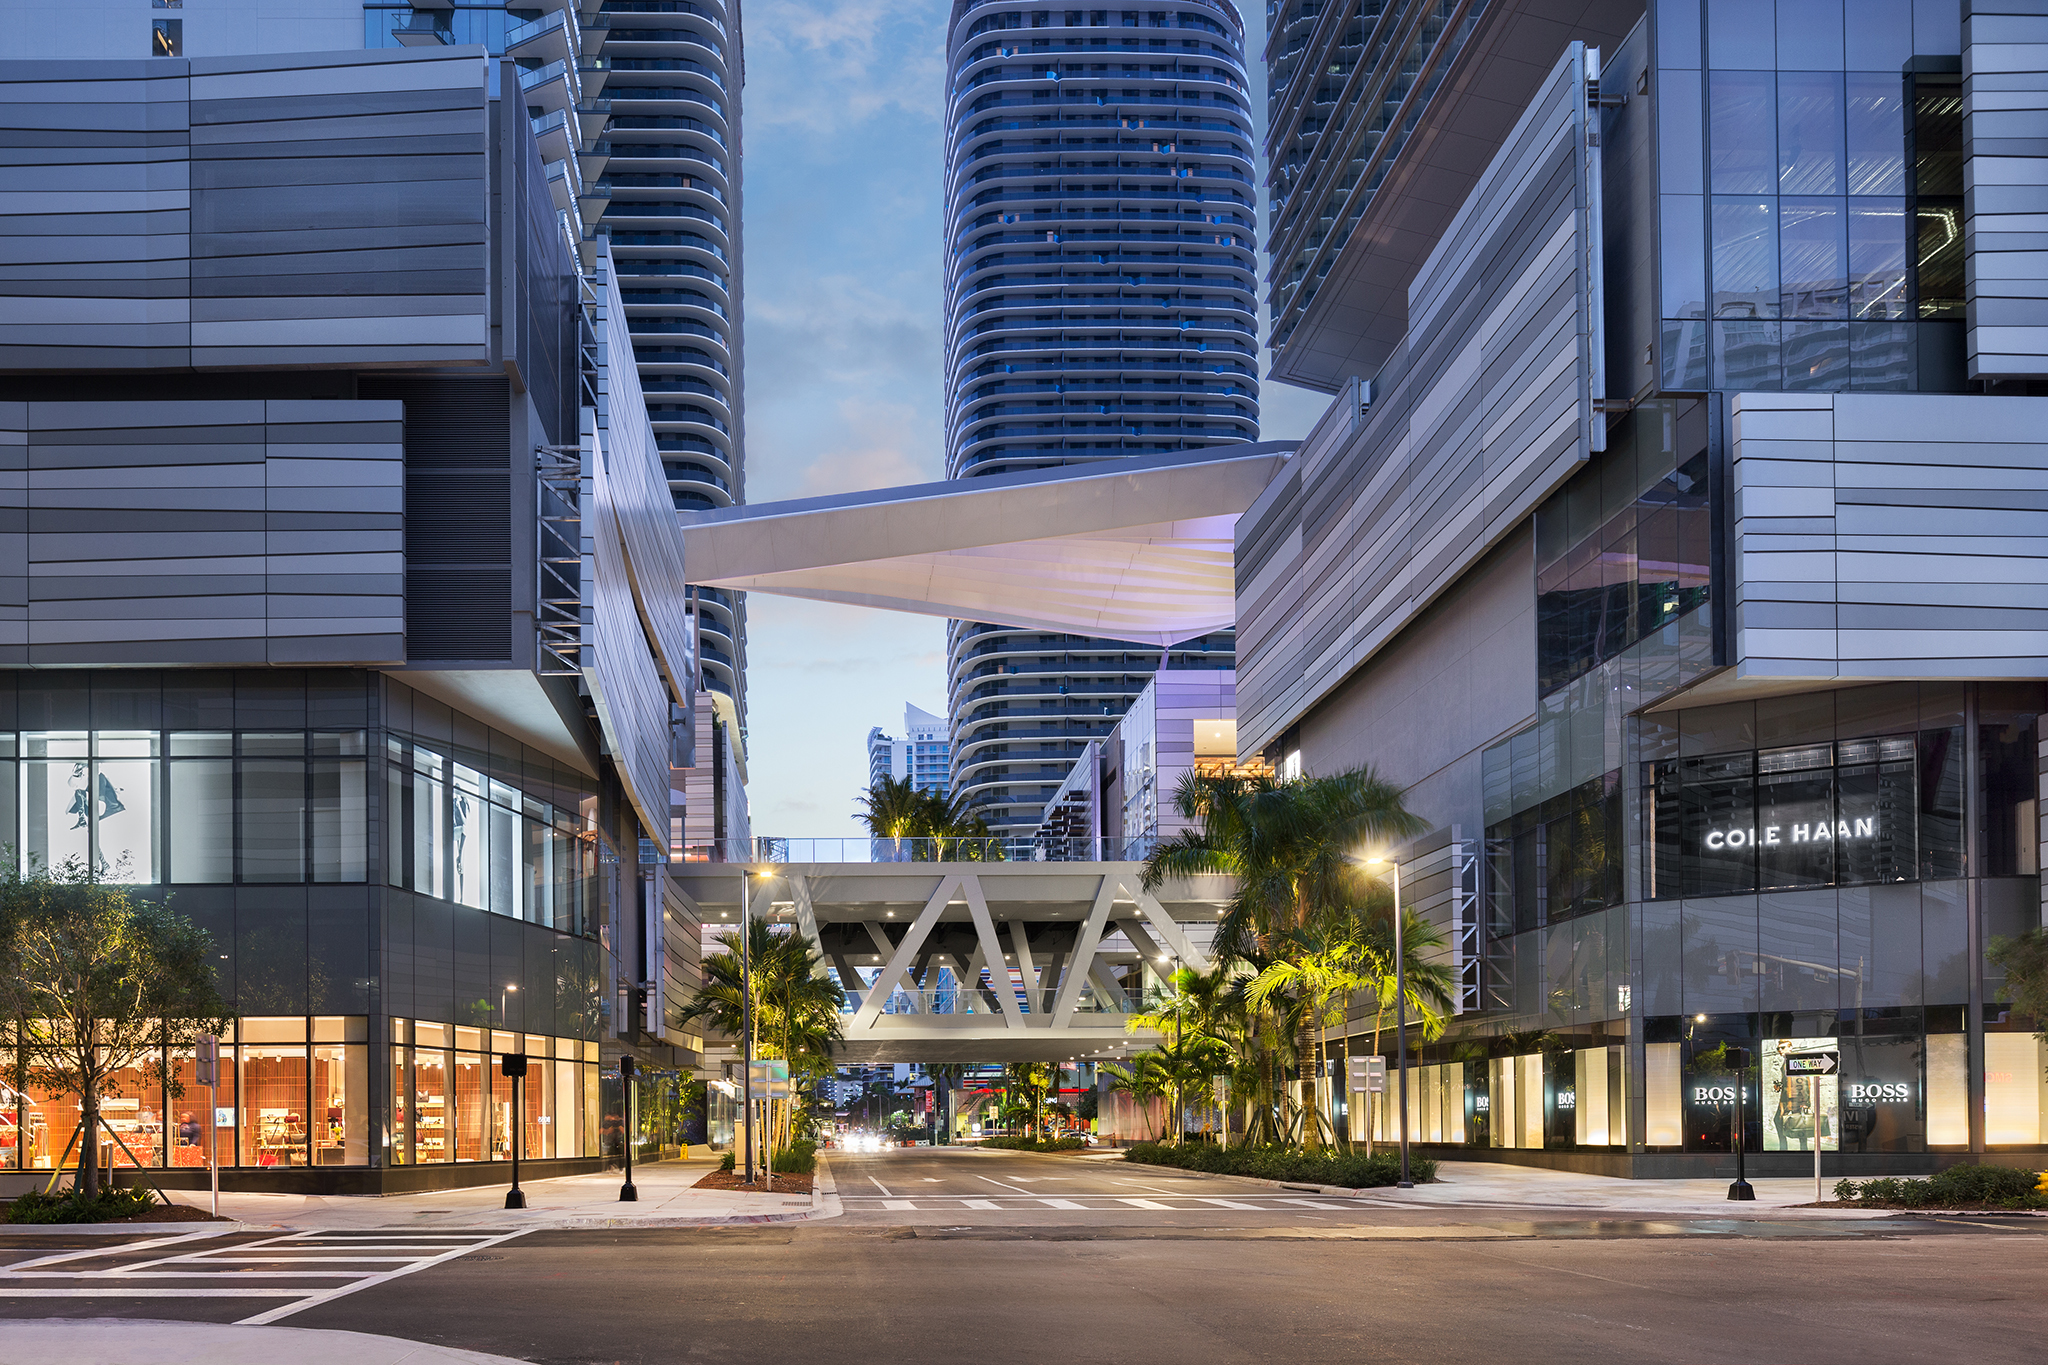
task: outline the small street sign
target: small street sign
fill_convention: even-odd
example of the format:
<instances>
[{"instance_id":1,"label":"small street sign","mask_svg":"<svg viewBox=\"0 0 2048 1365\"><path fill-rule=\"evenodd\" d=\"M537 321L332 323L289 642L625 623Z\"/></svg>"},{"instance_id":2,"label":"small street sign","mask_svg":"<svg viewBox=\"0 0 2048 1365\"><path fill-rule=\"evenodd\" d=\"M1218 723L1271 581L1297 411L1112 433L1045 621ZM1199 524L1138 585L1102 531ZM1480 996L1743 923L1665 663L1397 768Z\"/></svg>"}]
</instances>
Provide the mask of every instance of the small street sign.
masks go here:
<instances>
[{"instance_id":1,"label":"small street sign","mask_svg":"<svg viewBox=\"0 0 2048 1365\"><path fill-rule=\"evenodd\" d=\"M1386 1063L1384 1057L1352 1057L1348 1059L1350 1088L1353 1093L1384 1093L1386 1088Z\"/></svg>"},{"instance_id":2,"label":"small street sign","mask_svg":"<svg viewBox=\"0 0 2048 1365\"><path fill-rule=\"evenodd\" d=\"M1784 1059L1787 1076L1825 1076L1837 1074L1839 1068L1839 1053L1835 1051L1810 1051L1786 1054Z\"/></svg>"}]
</instances>

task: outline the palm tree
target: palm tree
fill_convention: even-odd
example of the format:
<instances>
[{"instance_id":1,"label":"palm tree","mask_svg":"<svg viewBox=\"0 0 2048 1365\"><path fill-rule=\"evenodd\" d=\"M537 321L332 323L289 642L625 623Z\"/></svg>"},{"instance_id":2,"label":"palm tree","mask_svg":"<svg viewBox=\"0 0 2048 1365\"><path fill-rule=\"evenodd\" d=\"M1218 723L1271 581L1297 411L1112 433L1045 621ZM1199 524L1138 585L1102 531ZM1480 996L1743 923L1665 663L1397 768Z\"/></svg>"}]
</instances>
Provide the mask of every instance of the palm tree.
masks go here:
<instances>
[{"instance_id":1,"label":"palm tree","mask_svg":"<svg viewBox=\"0 0 2048 1365\"><path fill-rule=\"evenodd\" d=\"M916 788L908 777L900 778L885 774L856 799L861 807L860 816L873 838L895 840L900 861L902 839L920 837L929 818L929 802L926 794Z\"/></svg>"},{"instance_id":2,"label":"palm tree","mask_svg":"<svg viewBox=\"0 0 2048 1365\"><path fill-rule=\"evenodd\" d=\"M1422 821L1404 807L1401 790L1365 766L1333 775L1282 782L1270 777L1185 775L1175 793L1176 810L1199 826L1162 843L1147 860L1142 880L1149 891L1171 877L1223 872L1236 878L1236 889L1217 930L1216 943L1220 962L1244 961L1258 971L1291 958L1298 934L1315 932L1365 897L1364 875L1357 862L1360 852L1421 832ZM1283 1123L1278 1045L1268 1049L1261 1089L1247 1133L1248 1143L1277 1142L1291 1124ZM1316 1110L1312 1012L1301 1012L1292 1020L1293 1052L1301 1073L1304 1110ZM1269 995L1264 1013L1277 1026L1276 996ZM1317 1126L1303 1125L1304 1139L1314 1143Z\"/></svg>"},{"instance_id":3,"label":"palm tree","mask_svg":"<svg viewBox=\"0 0 2048 1365\"><path fill-rule=\"evenodd\" d=\"M830 1056L843 1039L840 988L818 969L823 959L800 934L775 932L765 922L753 921L746 932L751 979L754 1051L757 1058L789 1060L793 1092L801 1078L810 1081L831 1073ZM699 1020L735 1037L743 1031L747 982L741 967L740 930L733 928L718 937L728 951L706 956L702 964L704 983L689 1003L674 1015L677 1025ZM786 1145L794 1108L790 1099L771 1103L770 1130L779 1145Z\"/></svg>"},{"instance_id":4,"label":"palm tree","mask_svg":"<svg viewBox=\"0 0 2048 1365\"><path fill-rule=\"evenodd\" d=\"M1101 1073L1110 1077L1113 1090L1126 1095L1140 1105L1164 1096L1171 1082L1156 1053L1148 1052L1135 1055L1127 1067L1105 1062L1098 1068ZM1162 1115L1161 1141L1165 1139L1164 1127L1165 1115Z\"/></svg>"}]
</instances>

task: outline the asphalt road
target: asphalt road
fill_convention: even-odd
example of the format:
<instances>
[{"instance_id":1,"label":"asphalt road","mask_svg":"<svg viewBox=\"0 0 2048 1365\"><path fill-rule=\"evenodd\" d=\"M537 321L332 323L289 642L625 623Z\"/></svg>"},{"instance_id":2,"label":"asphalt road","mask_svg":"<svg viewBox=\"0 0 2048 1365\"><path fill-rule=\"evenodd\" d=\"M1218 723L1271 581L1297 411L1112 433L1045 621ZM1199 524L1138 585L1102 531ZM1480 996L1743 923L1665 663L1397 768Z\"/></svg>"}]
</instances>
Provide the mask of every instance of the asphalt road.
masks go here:
<instances>
[{"instance_id":1,"label":"asphalt road","mask_svg":"<svg viewBox=\"0 0 2048 1365\"><path fill-rule=\"evenodd\" d=\"M462 1245L398 1233L309 1246L251 1236L112 1250L43 1267L72 1278L0 1277L0 1316L246 1319L268 1303L170 1292L263 1276L289 1310L284 1326L366 1331L545 1362L888 1362L939 1355L990 1365L1051 1360L1220 1365L1257 1361L1521 1362L1544 1361L1876 1363L1964 1359L1988 1365L2041 1359L2048 1220L1802 1222L1705 1219L1632 1222L1492 1211L1395 1209L1372 1200L1291 1199L1237 1184L1026 1156L905 1151L833 1161L846 1216L812 1223L712 1229L544 1232ZM323 1302L285 1301L317 1268L345 1295ZM11 1297L25 1284L94 1288L89 1297ZM0 1248L10 1270L56 1254L52 1246Z\"/></svg>"}]
</instances>

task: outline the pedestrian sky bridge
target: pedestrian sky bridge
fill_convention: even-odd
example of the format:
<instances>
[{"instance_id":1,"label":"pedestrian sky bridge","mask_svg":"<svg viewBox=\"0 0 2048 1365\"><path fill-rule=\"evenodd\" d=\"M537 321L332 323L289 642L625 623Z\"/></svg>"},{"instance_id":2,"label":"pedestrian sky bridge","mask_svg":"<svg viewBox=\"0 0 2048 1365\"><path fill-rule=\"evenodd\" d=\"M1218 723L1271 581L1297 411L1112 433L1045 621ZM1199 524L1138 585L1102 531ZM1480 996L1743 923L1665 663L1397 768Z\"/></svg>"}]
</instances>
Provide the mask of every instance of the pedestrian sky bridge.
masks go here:
<instances>
[{"instance_id":1,"label":"pedestrian sky bridge","mask_svg":"<svg viewBox=\"0 0 2048 1365\"><path fill-rule=\"evenodd\" d=\"M1229 878L1217 876L1170 882L1147 892L1136 861L1098 859L1123 847L1060 850L1099 856L1091 861L974 861L979 846L918 848L915 841L774 841L790 861L750 862L755 846L695 848L679 869L683 884L710 928L740 923L743 878L757 919L794 926L817 944L847 998L843 1060L848 1063L1046 1061L1124 1053L1154 1044L1156 1036L1128 1030L1129 1016L1177 965L1206 970L1214 928L1232 891ZM851 855L849 859L808 860L820 852ZM947 861L911 861L919 853Z\"/></svg>"}]
</instances>

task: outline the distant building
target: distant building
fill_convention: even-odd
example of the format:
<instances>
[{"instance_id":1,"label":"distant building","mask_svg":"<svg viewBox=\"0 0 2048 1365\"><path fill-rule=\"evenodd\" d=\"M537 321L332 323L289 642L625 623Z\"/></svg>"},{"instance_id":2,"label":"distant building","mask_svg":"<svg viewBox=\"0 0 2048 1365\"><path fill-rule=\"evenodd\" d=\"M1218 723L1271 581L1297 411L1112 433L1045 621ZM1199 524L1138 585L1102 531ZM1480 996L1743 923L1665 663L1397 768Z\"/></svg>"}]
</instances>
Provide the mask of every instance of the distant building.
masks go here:
<instances>
[{"instance_id":1,"label":"distant building","mask_svg":"<svg viewBox=\"0 0 2048 1365\"><path fill-rule=\"evenodd\" d=\"M1187 772L1263 774L1272 770L1260 759L1240 765L1236 753L1235 672L1212 670L1167 670L1153 676L1104 740L1090 745L1046 806L1034 838L1038 855L1053 860L1141 859L1161 837L1171 837L1190 826L1173 809L1173 794Z\"/></svg>"},{"instance_id":2,"label":"distant building","mask_svg":"<svg viewBox=\"0 0 2048 1365\"><path fill-rule=\"evenodd\" d=\"M897 739L887 735L877 726L868 733L869 783L871 788L886 777L909 778L916 790L946 795L949 786L950 754L946 719L906 703L904 726L907 738Z\"/></svg>"}]
</instances>

